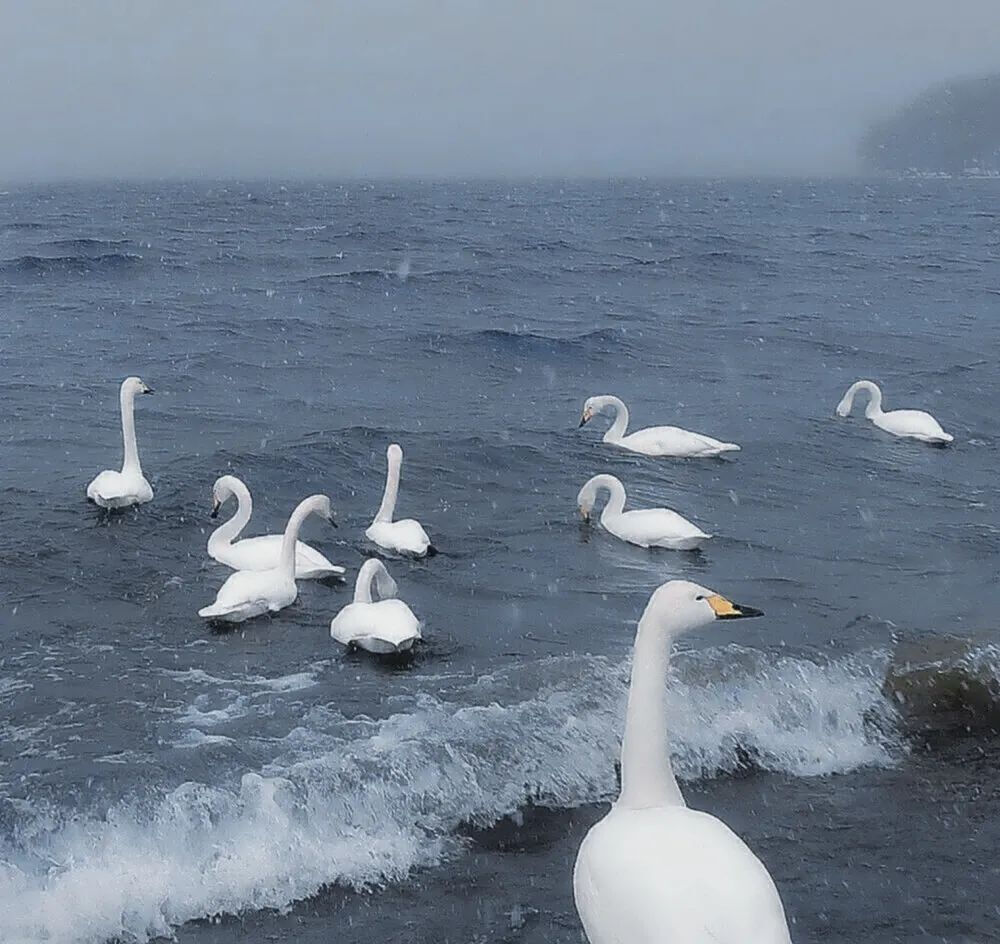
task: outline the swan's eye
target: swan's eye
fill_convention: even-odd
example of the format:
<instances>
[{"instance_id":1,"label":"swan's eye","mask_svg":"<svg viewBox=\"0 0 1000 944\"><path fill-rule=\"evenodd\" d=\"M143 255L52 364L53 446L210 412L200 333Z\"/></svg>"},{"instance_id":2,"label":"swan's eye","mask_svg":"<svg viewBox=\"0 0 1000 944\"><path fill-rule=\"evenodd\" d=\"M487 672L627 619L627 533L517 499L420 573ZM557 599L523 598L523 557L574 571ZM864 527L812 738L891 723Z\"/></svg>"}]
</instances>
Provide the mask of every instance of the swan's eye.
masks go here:
<instances>
[{"instance_id":1,"label":"swan's eye","mask_svg":"<svg viewBox=\"0 0 1000 944\"><path fill-rule=\"evenodd\" d=\"M703 601L707 599L705 595L701 594L696 596L696 601Z\"/></svg>"}]
</instances>

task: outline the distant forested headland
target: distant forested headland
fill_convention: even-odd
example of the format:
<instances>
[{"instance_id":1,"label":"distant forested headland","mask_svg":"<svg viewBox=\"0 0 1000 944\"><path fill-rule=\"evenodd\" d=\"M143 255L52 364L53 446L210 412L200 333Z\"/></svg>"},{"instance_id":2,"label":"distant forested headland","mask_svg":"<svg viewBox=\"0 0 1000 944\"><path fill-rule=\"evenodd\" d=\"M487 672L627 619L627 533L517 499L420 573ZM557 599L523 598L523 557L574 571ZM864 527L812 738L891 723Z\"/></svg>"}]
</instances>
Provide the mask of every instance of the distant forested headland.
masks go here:
<instances>
[{"instance_id":1,"label":"distant forested headland","mask_svg":"<svg viewBox=\"0 0 1000 944\"><path fill-rule=\"evenodd\" d=\"M871 125L860 143L860 157L870 169L906 173L931 174L975 174L1000 175L1000 73L987 76L950 81L931 88L888 118Z\"/></svg>"}]
</instances>

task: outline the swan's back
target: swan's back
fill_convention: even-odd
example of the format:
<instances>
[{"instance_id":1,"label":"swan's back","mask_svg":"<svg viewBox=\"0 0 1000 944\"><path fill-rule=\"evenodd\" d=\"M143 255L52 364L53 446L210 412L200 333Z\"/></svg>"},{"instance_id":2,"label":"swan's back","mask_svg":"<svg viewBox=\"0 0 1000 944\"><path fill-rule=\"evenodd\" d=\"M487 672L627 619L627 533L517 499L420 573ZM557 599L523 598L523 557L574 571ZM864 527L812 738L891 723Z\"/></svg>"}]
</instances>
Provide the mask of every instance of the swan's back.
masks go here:
<instances>
[{"instance_id":1,"label":"swan's back","mask_svg":"<svg viewBox=\"0 0 1000 944\"><path fill-rule=\"evenodd\" d=\"M702 434L671 426L658 426L639 430L624 437L618 444L629 450L652 456L696 457L711 456L730 451L739 451L740 447L736 444L723 442Z\"/></svg>"},{"instance_id":2,"label":"swan's back","mask_svg":"<svg viewBox=\"0 0 1000 944\"><path fill-rule=\"evenodd\" d=\"M580 848L574 872L574 897L590 944L660 944L678 942L686 944L789 944L790 940L781 900L766 868L738 836L716 818L678 805L634 810L615 808L591 829Z\"/></svg>"},{"instance_id":3,"label":"swan's back","mask_svg":"<svg viewBox=\"0 0 1000 944\"><path fill-rule=\"evenodd\" d=\"M897 435L910 437L932 441L951 442L954 438L944 431L937 420L930 414L924 411L903 409L890 411L882 414L875 422L878 426Z\"/></svg>"},{"instance_id":4,"label":"swan's back","mask_svg":"<svg viewBox=\"0 0 1000 944\"><path fill-rule=\"evenodd\" d=\"M375 543L387 549L422 556L428 553L430 542L428 535L419 522L413 519L403 519L398 521L386 522L374 522L365 532L367 537Z\"/></svg>"},{"instance_id":5,"label":"swan's back","mask_svg":"<svg viewBox=\"0 0 1000 944\"><path fill-rule=\"evenodd\" d=\"M401 600L393 598L370 603L357 602L346 605L332 621L330 631L332 638L344 645L352 645L380 654L407 651L421 636L419 621L407 605Z\"/></svg>"},{"instance_id":6,"label":"swan's back","mask_svg":"<svg viewBox=\"0 0 1000 944\"><path fill-rule=\"evenodd\" d=\"M711 537L691 522L673 510L660 508L658 509L639 509L625 512L617 516L609 516L608 530L625 540L645 546L695 546L691 542L699 543Z\"/></svg>"},{"instance_id":7,"label":"swan's back","mask_svg":"<svg viewBox=\"0 0 1000 944\"><path fill-rule=\"evenodd\" d=\"M214 556L217 561L237 570L261 571L275 568L279 564L283 535L264 535L237 541L217 550ZM296 578L305 579L344 574L344 568L333 564L315 549L301 541L296 541Z\"/></svg>"},{"instance_id":8,"label":"swan's back","mask_svg":"<svg viewBox=\"0 0 1000 944\"><path fill-rule=\"evenodd\" d=\"M238 571L230 575L220 588L213 604L198 610L201 617L212 619L227 619L231 621L241 621L266 612L279 610L295 601L297 590L294 580L288 580L278 568L259 571Z\"/></svg>"},{"instance_id":9,"label":"swan's back","mask_svg":"<svg viewBox=\"0 0 1000 944\"><path fill-rule=\"evenodd\" d=\"M127 474L112 470L104 470L87 487L87 497L101 507L108 508L121 508L150 501L153 496L152 488L142 474Z\"/></svg>"}]
</instances>

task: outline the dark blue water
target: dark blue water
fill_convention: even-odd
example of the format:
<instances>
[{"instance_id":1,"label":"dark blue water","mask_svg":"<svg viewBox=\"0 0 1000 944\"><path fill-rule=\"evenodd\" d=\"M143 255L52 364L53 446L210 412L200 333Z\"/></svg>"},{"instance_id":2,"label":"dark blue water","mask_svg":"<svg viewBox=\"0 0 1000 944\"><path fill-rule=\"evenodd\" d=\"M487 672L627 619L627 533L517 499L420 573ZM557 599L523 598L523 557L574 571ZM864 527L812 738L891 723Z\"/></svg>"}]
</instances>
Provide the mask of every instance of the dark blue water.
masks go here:
<instances>
[{"instance_id":1,"label":"dark blue water","mask_svg":"<svg viewBox=\"0 0 1000 944\"><path fill-rule=\"evenodd\" d=\"M0 195L0 719L0 941L23 942L141 941L178 927L181 941L579 941L569 876L578 841L612 795L634 622L653 587L686 576L767 611L767 619L715 626L685 641L670 684L673 749L690 801L733 824L772 869L799 941L984 941L994 938L1000 897L999 642L995 493L1000 219L996 182L175 184L19 189ZM220 635L196 617L228 573L205 555L213 479L227 471L242 476L255 496L254 533L279 530L298 499L319 491L332 496L341 530L311 524L303 536L350 570L346 586L303 583L295 607ZM399 514L420 518L443 553L425 562L390 561L403 597L425 622L426 642L411 664L393 667L341 652L328 637L329 619L347 602L382 488L387 442L406 450ZM573 501L582 482L601 470L621 477L634 505L669 505L716 536L701 554L643 552L579 524ZM669 462L617 453L577 423L584 398L606 392L629 402L635 427L669 422L743 444L735 458ZM121 459L116 386L136 373L157 390L137 404L139 444L154 503L108 519L83 501L86 482ZM889 438L860 418L832 418L843 389L860 376L882 382L888 406L930 409L957 441L945 451Z\"/></svg>"}]
</instances>

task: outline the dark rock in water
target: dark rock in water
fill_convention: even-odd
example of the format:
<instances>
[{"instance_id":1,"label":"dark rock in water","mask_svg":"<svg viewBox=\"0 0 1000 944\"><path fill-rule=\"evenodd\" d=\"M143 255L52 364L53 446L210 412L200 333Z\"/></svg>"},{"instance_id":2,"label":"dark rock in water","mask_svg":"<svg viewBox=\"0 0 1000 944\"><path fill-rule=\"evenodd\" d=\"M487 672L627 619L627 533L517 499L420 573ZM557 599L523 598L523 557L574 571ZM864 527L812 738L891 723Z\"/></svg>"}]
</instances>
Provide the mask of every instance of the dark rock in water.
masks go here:
<instances>
[{"instance_id":1,"label":"dark rock in water","mask_svg":"<svg viewBox=\"0 0 1000 944\"><path fill-rule=\"evenodd\" d=\"M907 724L913 733L1000 731L1000 651L994 646L967 639L945 636L903 641L898 644L887 672L883 690L896 701Z\"/></svg>"},{"instance_id":2,"label":"dark rock in water","mask_svg":"<svg viewBox=\"0 0 1000 944\"><path fill-rule=\"evenodd\" d=\"M891 116L869 128L860 145L861 158L873 169L902 172L943 173L1000 174L1000 73L986 76L949 81L930 89Z\"/></svg>"}]
</instances>

